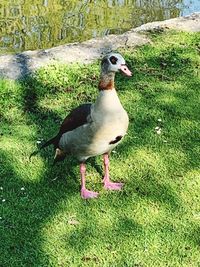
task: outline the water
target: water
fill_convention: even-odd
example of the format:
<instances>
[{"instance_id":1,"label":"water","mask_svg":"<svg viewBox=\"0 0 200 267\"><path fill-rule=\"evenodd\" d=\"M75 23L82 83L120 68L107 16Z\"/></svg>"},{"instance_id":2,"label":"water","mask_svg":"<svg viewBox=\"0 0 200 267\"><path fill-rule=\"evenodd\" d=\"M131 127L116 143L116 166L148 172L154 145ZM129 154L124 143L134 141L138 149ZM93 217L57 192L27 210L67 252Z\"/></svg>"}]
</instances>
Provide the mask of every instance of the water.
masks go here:
<instances>
[{"instance_id":1,"label":"water","mask_svg":"<svg viewBox=\"0 0 200 267\"><path fill-rule=\"evenodd\" d=\"M106 0L102 1L92 0L77 1L59 0L1 0L0 5L0 53L17 52L53 47L62 44L81 41L89 39L93 37L99 37L114 33L118 34L145 23L157 20L162 20L190 14L190 13L200 11L200 0Z\"/></svg>"}]
</instances>

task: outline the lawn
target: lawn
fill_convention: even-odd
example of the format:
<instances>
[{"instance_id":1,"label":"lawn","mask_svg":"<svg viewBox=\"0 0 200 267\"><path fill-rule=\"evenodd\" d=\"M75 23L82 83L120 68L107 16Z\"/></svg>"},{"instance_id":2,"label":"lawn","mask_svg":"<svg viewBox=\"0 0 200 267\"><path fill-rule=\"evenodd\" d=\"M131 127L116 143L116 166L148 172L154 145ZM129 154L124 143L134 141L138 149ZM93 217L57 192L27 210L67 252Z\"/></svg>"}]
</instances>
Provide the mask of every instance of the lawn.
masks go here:
<instances>
[{"instance_id":1,"label":"lawn","mask_svg":"<svg viewBox=\"0 0 200 267\"><path fill-rule=\"evenodd\" d=\"M123 267L200 266L200 147L199 143L200 117L199 93L200 85L200 34L177 32L149 33L152 43L136 49L120 50L133 73L133 77L129 79L118 74L116 78L116 86L122 103L129 114L130 124L127 136L111 155L111 175L113 181L124 181L125 185L121 192L106 192L101 185L102 174L102 157L89 160L87 166L87 187L100 192L99 199L84 200L80 198L80 187L79 168L75 159L69 157L62 163L52 166L53 158L53 147L43 151L29 161L29 155L37 148L37 142L51 138L57 131L62 120L70 110L81 103L94 101L98 93L99 62L89 65L75 65L69 66L53 65L40 70L23 80L17 81L0 80L0 245L0 267L37 267L110 266Z\"/></svg>"}]
</instances>

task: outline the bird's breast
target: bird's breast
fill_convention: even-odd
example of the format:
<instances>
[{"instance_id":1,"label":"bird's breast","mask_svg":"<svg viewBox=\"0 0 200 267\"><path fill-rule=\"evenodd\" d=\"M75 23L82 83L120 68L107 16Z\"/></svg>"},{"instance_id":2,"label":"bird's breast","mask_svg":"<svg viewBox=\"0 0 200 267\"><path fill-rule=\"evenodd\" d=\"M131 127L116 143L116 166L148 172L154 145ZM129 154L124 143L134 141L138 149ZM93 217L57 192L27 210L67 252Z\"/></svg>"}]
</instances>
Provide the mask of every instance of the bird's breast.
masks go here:
<instances>
[{"instance_id":1,"label":"bird's breast","mask_svg":"<svg viewBox=\"0 0 200 267\"><path fill-rule=\"evenodd\" d=\"M126 133L128 128L128 124L129 122L127 113L124 111L114 115L108 114L99 120L98 121L94 121L92 126L93 138L92 137L90 148L92 153L102 154L112 150L122 139Z\"/></svg>"}]
</instances>

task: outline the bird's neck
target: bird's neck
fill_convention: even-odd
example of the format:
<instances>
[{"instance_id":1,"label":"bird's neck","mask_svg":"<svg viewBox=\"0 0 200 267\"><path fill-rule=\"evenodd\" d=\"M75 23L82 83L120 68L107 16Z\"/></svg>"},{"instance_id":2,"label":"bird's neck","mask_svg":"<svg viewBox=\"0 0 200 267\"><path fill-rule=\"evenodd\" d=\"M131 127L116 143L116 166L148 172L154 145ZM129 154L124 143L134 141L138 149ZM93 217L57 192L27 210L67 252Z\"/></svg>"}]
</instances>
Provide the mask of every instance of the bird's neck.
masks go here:
<instances>
[{"instance_id":1,"label":"bird's neck","mask_svg":"<svg viewBox=\"0 0 200 267\"><path fill-rule=\"evenodd\" d=\"M101 72L99 84L98 89L99 87L99 91L109 90L113 90L115 88L114 81L115 77L115 73L113 72L107 73Z\"/></svg>"},{"instance_id":2,"label":"bird's neck","mask_svg":"<svg viewBox=\"0 0 200 267\"><path fill-rule=\"evenodd\" d=\"M99 94L96 101L94 105L94 110L99 113L100 110L101 112L102 113L109 113L118 110L122 108L122 106L118 97L116 90L114 88L111 90L100 90Z\"/></svg>"}]
</instances>

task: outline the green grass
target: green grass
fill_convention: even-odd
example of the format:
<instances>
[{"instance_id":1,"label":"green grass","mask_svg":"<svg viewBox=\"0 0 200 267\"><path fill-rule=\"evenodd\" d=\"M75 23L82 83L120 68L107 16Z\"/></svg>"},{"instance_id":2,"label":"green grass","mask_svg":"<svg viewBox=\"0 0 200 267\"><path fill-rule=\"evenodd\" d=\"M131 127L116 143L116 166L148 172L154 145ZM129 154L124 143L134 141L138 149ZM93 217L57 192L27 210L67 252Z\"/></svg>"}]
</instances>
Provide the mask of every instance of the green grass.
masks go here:
<instances>
[{"instance_id":1,"label":"green grass","mask_svg":"<svg viewBox=\"0 0 200 267\"><path fill-rule=\"evenodd\" d=\"M87 166L87 180L88 188L100 191L100 197L96 200L83 201L80 197L80 187L79 170L76 160L68 158L62 163L52 168L53 151L51 148L43 151L29 162L29 155L36 147L36 140L51 138L57 131L60 123L70 109L81 103L94 101L96 97L99 71L99 63L83 66L51 66L38 71L35 75L20 82L1 80L0 85L0 201L1 205L0 216L0 267L91 266L132 266L137 267L182 266L200 266L200 176L199 161L200 157L199 134L200 45L200 34L168 32L150 36L153 43L134 50L121 50L134 74L132 78L128 79L118 74L116 78L116 86L121 100L130 117L130 125L128 134L111 158L111 175L113 180L126 182L122 192L107 192L102 189L102 159L89 160ZM155 130L157 126L161 127L161 134L157 134Z\"/></svg>"}]
</instances>

